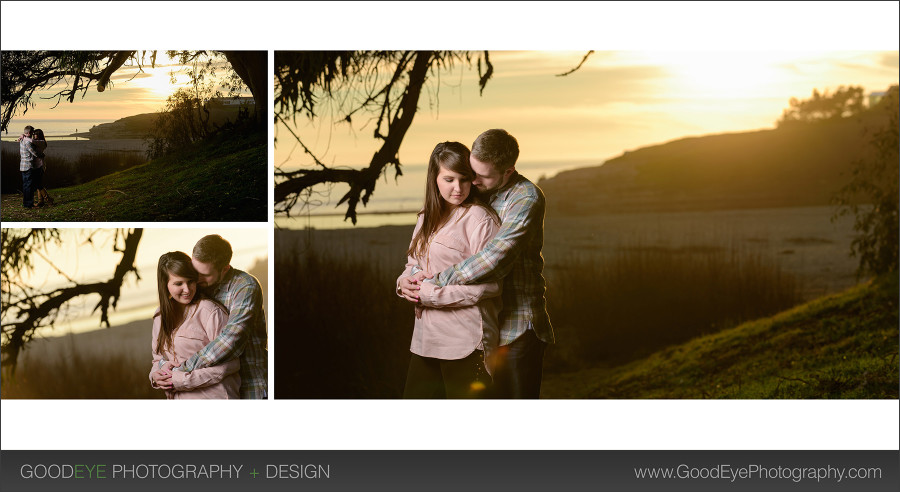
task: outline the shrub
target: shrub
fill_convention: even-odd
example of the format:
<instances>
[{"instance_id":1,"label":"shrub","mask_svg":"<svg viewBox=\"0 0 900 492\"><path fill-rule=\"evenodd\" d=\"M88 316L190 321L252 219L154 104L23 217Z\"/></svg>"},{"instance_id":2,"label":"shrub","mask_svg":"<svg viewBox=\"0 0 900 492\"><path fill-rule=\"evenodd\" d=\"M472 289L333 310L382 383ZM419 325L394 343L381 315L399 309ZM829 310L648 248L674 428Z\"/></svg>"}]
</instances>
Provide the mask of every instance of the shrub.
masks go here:
<instances>
[{"instance_id":1,"label":"shrub","mask_svg":"<svg viewBox=\"0 0 900 492\"><path fill-rule=\"evenodd\" d=\"M851 179L835 196L834 201L838 206L834 218L849 214L855 217L854 229L857 233L851 245L851 255L859 258L858 276L894 273L898 271L898 242L900 238L898 207L900 172L898 153L900 149L900 127L898 123L899 103L898 86L892 86L886 95L872 111L883 112L884 123L875 129L871 137L871 145L874 151L874 157L856 160Z\"/></svg>"}]
</instances>

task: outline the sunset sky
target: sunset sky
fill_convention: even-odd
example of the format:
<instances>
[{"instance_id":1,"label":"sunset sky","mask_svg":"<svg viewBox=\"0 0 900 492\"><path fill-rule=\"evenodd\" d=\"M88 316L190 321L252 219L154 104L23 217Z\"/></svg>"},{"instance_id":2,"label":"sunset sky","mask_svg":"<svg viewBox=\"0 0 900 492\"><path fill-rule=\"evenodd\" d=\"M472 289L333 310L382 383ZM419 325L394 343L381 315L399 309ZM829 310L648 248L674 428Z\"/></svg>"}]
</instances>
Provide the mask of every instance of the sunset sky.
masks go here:
<instances>
[{"instance_id":1,"label":"sunset sky","mask_svg":"<svg viewBox=\"0 0 900 492\"><path fill-rule=\"evenodd\" d=\"M519 171L533 181L568 169L597 165L626 151L691 136L772 129L791 98L808 99L814 90L833 91L840 86L862 86L867 94L881 91L898 82L898 51L828 51L746 50L726 51L666 50L595 51L578 71L564 77L555 76L576 67L587 52L583 51L490 51L495 74L479 97L477 69L459 65L452 71L430 77L419 103L419 109L399 151L405 174L395 183L393 176L380 182L370 203L359 211L418 210L423 196L424 167L435 143L453 139L469 146L482 130L502 127L516 137L520 145ZM323 162L335 166L361 167L368 164L380 142L371 139L373 122L356 115L353 128L319 109L324 117L313 123L299 115L294 130ZM335 184L328 198L322 197L323 205L307 210L313 214L332 214L311 224L302 212L298 220L277 218L280 227L348 228L352 223L343 221L343 208L334 206L348 187ZM287 130L276 124L275 164L286 171L313 164ZM414 223L414 215L364 216L362 226Z\"/></svg>"},{"instance_id":2,"label":"sunset sky","mask_svg":"<svg viewBox=\"0 0 900 492\"><path fill-rule=\"evenodd\" d=\"M21 131L19 127L23 127L33 120L77 119L103 121L111 121L136 114L157 112L164 109L167 97L180 87L187 87L190 80L186 72L190 67L169 59L164 50L160 50L157 55L156 64L151 66L149 53L138 68L131 60L111 77L112 84L104 93L97 92L95 83L81 98L81 92L77 95L75 101L71 103L64 99L57 106L57 99L51 96L58 91L46 89L36 93L34 108L29 109L25 115L20 114L14 117L9 128L9 134ZM175 81L174 85L171 80L174 75Z\"/></svg>"},{"instance_id":3,"label":"sunset sky","mask_svg":"<svg viewBox=\"0 0 900 492\"><path fill-rule=\"evenodd\" d=\"M521 149L520 162L590 161L598 164L627 150L688 136L772 128L791 97L808 98L814 89L833 90L842 85L862 85L867 92L881 91L898 82L898 52L858 51L799 52L795 51L596 51L578 71L566 77L554 76L575 67L587 51L491 51L491 58L495 71L482 96L478 95L477 70L461 67L430 80L400 154L402 164L423 165L436 142L456 139L468 145L486 128L504 128L517 137ZM343 123L332 126L328 120L310 126L300 117L299 133L324 157L322 161L345 165L367 164L376 148L370 127L363 127L363 117L352 131ZM287 169L308 161L285 130L276 129L279 140L276 150L276 164L288 162Z\"/></svg>"}]
</instances>

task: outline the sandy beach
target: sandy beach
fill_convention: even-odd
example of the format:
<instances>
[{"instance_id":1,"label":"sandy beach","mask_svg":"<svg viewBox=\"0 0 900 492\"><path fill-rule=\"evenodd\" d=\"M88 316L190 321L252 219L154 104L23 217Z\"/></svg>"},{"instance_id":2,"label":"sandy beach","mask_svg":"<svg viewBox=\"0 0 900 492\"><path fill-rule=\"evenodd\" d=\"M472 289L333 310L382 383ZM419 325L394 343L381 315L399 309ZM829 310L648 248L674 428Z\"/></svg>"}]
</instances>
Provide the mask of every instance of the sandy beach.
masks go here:
<instances>
[{"instance_id":1,"label":"sandy beach","mask_svg":"<svg viewBox=\"0 0 900 492\"><path fill-rule=\"evenodd\" d=\"M90 140L86 139L80 140L51 140L48 141L47 155L52 155L74 160L78 158L79 155L87 153L97 153L106 151L146 153L146 142L142 139L106 139ZM18 142L3 141L2 144L5 150L18 154Z\"/></svg>"}]
</instances>

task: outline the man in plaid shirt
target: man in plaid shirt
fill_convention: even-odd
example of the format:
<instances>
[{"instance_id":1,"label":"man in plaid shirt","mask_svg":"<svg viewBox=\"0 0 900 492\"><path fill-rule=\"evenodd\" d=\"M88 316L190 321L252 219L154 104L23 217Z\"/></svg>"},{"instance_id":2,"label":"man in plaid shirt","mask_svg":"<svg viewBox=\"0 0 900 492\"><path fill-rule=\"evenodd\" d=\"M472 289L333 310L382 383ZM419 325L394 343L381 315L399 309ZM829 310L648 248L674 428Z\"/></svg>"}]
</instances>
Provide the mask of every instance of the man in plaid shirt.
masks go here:
<instances>
[{"instance_id":1,"label":"man in plaid shirt","mask_svg":"<svg viewBox=\"0 0 900 492\"><path fill-rule=\"evenodd\" d=\"M494 373L494 395L501 398L539 398L545 345L556 342L546 307L542 255L545 200L540 189L515 171L515 165L519 152L517 140L504 130L494 129L482 133L473 144L470 161L476 176L473 181L501 218L501 228L495 237L482 251L426 280L427 276L423 271L400 282L402 296L413 302L418 302L418 282L433 281L438 288L448 285L469 285L503 280L503 305L500 315L500 350Z\"/></svg>"},{"instance_id":2,"label":"man in plaid shirt","mask_svg":"<svg viewBox=\"0 0 900 492\"><path fill-rule=\"evenodd\" d=\"M257 279L248 273L230 267L232 252L230 244L219 235L210 235L199 239L192 252L192 262L199 275L198 284L208 296L221 303L229 312L228 324L217 337L181 365L173 370L172 379L177 389L178 372L186 373L201 368L217 365L236 357L240 357L241 399L266 399L268 383L267 372L267 333L261 288Z\"/></svg>"},{"instance_id":3,"label":"man in plaid shirt","mask_svg":"<svg viewBox=\"0 0 900 492\"><path fill-rule=\"evenodd\" d=\"M38 157L44 157L38 155L38 151L34 148L32 137L33 127L29 125L24 128L24 132L22 136L19 140L20 152L20 172L22 173L23 187L23 207L31 210L34 206L34 195L39 186L43 172L43 167L33 168L34 159Z\"/></svg>"}]
</instances>

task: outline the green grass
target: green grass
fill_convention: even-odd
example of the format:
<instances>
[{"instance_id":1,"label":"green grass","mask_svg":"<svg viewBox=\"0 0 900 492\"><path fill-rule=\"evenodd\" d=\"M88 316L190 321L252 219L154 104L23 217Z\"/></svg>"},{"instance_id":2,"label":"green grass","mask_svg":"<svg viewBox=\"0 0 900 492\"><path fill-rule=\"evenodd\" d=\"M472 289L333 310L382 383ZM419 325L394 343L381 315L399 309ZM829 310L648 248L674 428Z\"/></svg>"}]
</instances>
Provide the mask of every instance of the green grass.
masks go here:
<instances>
[{"instance_id":1,"label":"green grass","mask_svg":"<svg viewBox=\"0 0 900 492\"><path fill-rule=\"evenodd\" d=\"M57 202L56 206L27 210L23 208L21 194L2 195L2 217L3 221L207 221L263 221L267 219L268 174L266 132L262 130L249 134L224 136L181 154L166 156L126 170L114 173L81 185L48 190Z\"/></svg>"},{"instance_id":2,"label":"green grass","mask_svg":"<svg viewBox=\"0 0 900 492\"><path fill-rule=\"evenodd\" d=\"M894 275L889 278L883 277L840 293L813 301L768 318L761 319L659 351L646 358L618 367L597 368L557 375L545 375L542 398L682 399L719 398L754 399L898 399L898 277Z\"/></svg>"}]
</instances>

